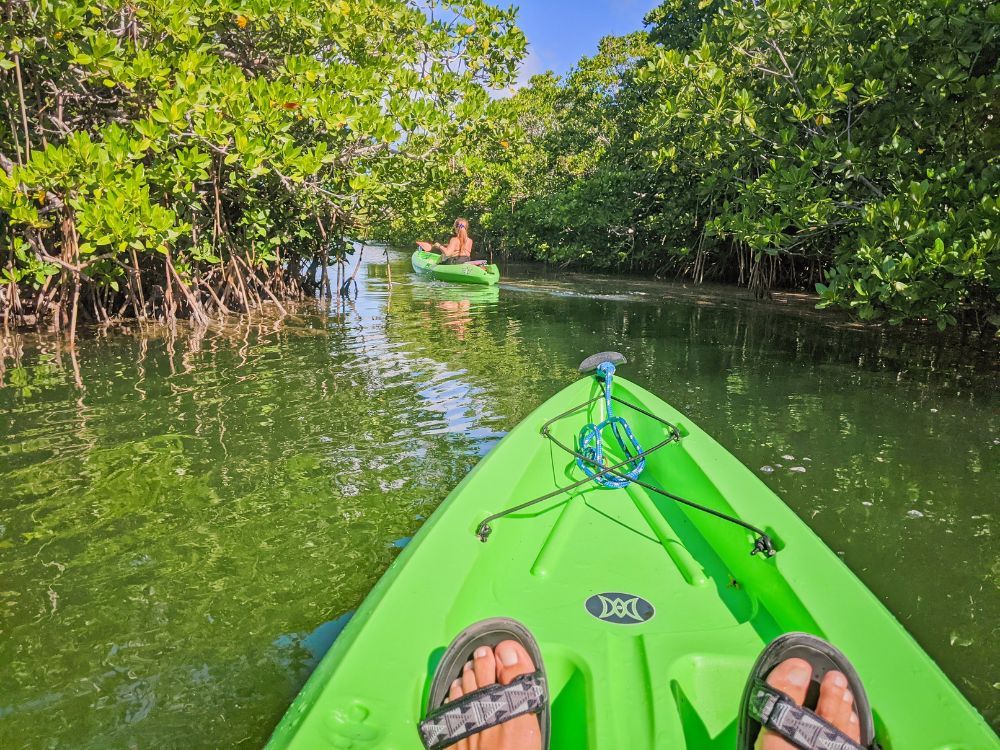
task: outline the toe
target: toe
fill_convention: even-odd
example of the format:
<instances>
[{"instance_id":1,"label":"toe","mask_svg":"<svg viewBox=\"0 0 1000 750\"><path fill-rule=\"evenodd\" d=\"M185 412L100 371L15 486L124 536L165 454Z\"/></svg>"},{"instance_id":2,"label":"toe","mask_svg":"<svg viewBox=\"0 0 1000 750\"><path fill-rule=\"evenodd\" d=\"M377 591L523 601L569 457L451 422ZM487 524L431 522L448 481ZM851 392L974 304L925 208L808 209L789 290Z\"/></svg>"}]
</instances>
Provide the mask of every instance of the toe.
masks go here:
<instances>
[{"instance_id":1,"label":"toe","mask_svg":"<svg viewBox=\"0 0 1000 750\"><path fill-rule=\"evenodd\" d=\"M470 660L464 665L461 679L462 683L463 694L468 694L474 692L478 687L475 674L473 661ZM456 746L457 750L479 750L480 746L480 735L476 734L459 742Z\"/></svg>"},{"instance_id":2,"label":"toe","mask_svg":"<svg viewBox=\"0 0 1000 750\"><path fill-rule=\"evenodd\" d=\"M807 661L799 658L791 658L782 662L774 668L766 678L766 682L771 686L787 695L797 704L802 705L806 697L809 685L812 679L813 669ZM796 750L793 746L780 736L768 730L764 730L759 734L756 746L759 750Z\"/></svg>"},{"instance_id":3,"label":"toe","mask_svg":"<svg viewBox=\"0 0 1000 750\"><path fill-rule=\"evenodd\" d=\"M860 731L860 722L855 708L851 713L849 720L849 729L845 733L855 741L860 744L861 740Z\"/></svg>"},{"instance_id":4,"label":"toe","mask_svg":"<svg viewBox=\"0 0 1000 750\"><path fill-rule=\"evenodd\" d=\"M457 700L464 695L462 687L463 682L462 678L456 678L451 684L448 696L445 703ZM467 740L462 740L457 743L449 747L449 750L471 750Z\"/></svg>"},{"instance_id":5,"label":"toe","mask_svg":"<svg viewBox=\"0 0 1000 750\"><path fill-rule=\"evenodd\" d=\"M766 680L769 685L785 693L796 703L800 705L804 702L813 673L811 665L803 659L797 658L790 658L781 663L771 671Z\"/></svg>"},{"instance_id":6,"label":"toe","mask_svg":"<svg viewBox=\"0 0 1000 750\"><path fill-rule=\"evenodd\" d=\"M824 677L821 683L820 694L816 709L817 714L831 723L840 716L845 700L845 693L849 706L851 699L848 688L848 682L845 676L839 671L830 671Z\"/></svg>"},{"instance_id":7,"label":"toe","mask_svg":"<svg viewBox=\"0 0 1000 750\"><path fill-rule=\"evenodd\" d=\"M473 667L473 661L468 661L464 666L461 679L462 683L462 688L463 694L467 694L473 692L477 689L476 678Z\"/></svg>"},{"instance_id":8,"label":"toe","mask_svg":"<svg viewBox=\"0 0 1000 750\"><path fill-rule=\"evenodd\" d=\"M848 686L848 679L840 671L832 671L826 674L821 684L820 693L816 711L819 716L856 741L859 739L859 730L857 722L852 723L851 719L856 716L853 695Z\"/></svg>"},{"instance_id":9,"label":"toe","mask_svg":"<svg viewBox=\"0 0 1000 750\"><path fill-rule=\"evenodd\" d=\"M496 683L497 671L496 661L493 650L486 646L481 646L474 651L473 667L477 685L482 687Z\"/></svg>"},{"instance_id":10,"label":"toe","mask_svg":"<svg viewBox=\"0 0 1000 750\"><path fill-rule=\"evenodd\" d=\"M522 644L512 640L508 640L499 644L495 650L499 683L506 685L513 681L516 677L534 672L536 667Z\"/></svg>"}]
</instances>

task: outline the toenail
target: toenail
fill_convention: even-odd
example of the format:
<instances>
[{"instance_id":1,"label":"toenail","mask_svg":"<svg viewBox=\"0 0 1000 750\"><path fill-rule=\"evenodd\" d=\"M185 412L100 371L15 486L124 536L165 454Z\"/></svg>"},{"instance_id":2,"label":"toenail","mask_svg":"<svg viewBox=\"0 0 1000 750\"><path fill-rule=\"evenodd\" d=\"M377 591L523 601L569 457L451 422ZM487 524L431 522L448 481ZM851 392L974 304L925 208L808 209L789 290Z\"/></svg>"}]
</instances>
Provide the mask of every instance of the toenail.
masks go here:
<instances>
[{"instance_id":1,"label":"toenail","mask_svg":"<svg viewBox=\"0 0 1000 750\"><path fill-rule=\"evenodd\" d=\"M468 671L472 669L473 665L472 661L469 661L465 663L463 667L464 671Z\"/></svg>"},{"instance_id":2,"label":"toenail","mask_svg":"<svg viewBox=\"0 0 1000 750\"><path fill-rule=\"evenodd\" d=\"M800 664L795 666L787 675L787 680L790 685L801 686L807 685L810 681L812 676L812 670L808 666Z\"/></svg>"},{"instance_id":3,"label":"toenail","mask_svg":"<svg viewBox=\"0 0 1000 750\"><path fill-rule=\"evenodd\" d=\"M459 679L455 679L450 687L454 690L460 690L461 686L461 680Z\"/></svg>"},{"instance_id":4,"label":"toenail","mask_svg":"<svg viewBox=\"0 0 1000 750\"><path fill-rule=\"evenodd\" d=\"M847 687L848 683L846 676L838 672L833 674L833 682L835 686L843 688L843 687Z\"/></svg>"},{"instance_id":5,"label":"toenail","mask_svg":"<svg viewBox=\"0 0 1000 750\"><path fill-rule=\"evenodd\" d=\"M851 724L857 724L859 721L857 714L852 712L850 719Z\"/></svg>"},{"instance_id":6,"label":"toenail","mask_svg":"<svg viewBox=\"0 0 1000 750\"><path fill-rule=\"evenodd\" d=\"M506 666L513 666L517 664L519 659L516 649L510 646L506 646L500 649L498 654L502 663Z\"/></svg>"},{"instance_id":7,"label":"toenail","mask_svg":"<svg viewBox=\"0 0 1000 750\"><path fill-rule=\"evenodd\" d=\"M852 693L848 690L843 693L843 700L845 703L849 703L853 701L853 697Z\"/></svg>"},{"instance_id":8,"label":"toenail","mask_svg":"<svg viewBox=\"0 0 1000 750\"><path fill-rule=\"evenodd\" d=\"M474 654L475 658L483 658L487 657L491 650L486 647L480 647L476 649Z\"/></svg>"}]
</instances>

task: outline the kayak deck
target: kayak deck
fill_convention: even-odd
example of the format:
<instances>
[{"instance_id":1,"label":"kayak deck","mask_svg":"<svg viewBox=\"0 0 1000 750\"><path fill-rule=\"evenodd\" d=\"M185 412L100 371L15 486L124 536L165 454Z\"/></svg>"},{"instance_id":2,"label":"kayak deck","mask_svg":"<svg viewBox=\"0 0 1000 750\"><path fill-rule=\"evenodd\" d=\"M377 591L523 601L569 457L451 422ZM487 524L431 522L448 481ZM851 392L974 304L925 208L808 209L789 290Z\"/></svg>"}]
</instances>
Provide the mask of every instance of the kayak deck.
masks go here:
<instances>
[{"instance_id":1,"label":"kayak deck","mask_svg":"<svg viewBox=\"0 0 1000 750\"><path fill-rule=\"evenodd\" d=\"M415 271L429 275L439 280L454 283L492 286L496 284L499 280L500 275L498 267L494 264L479 265L470 263L454 264L445 265L441 264L442 256L436 253L430 253L418 250L411 255L411 263Z\"/></svg>"},{"instance_id":2,"label":"kayak deck","mask_svg":"<svg viewBox=\"0 0 1000 750\"><path fill-rule=\"evenodd\" d=\"M514 429L448 497L378 583L274 732L269 748L377 747L392 750L421 747L416 729L437 660L451 639L471 622L500 615L520 620L534 633L544 655L552 704L552 747L615 750L622 748L735 748L739 699L751 666L764 645L783 632L803 630L825 637L846 653L861 674L873 704L878 737L885 748L1000 748L996 736L910 636L845 566L758 478L681 414L642 389L620 378L615 380L615 394L676 424L682 438L649 455L642 480L765 528L778 549L776 557L750 556L755 535L731 523L681 505L637 485L608 490L591 483L491 523L492 534L482 543L475 533L484 517L580 480L584 476L572 457L539 433L545 421L601 394L597 379L587 378L563 390ZM552 425L553 435L572 447L581 425L604 419L600 400ZM665 427L617 404L643 446L652 446L667 437ZM633 597L641 597L656 609L651 619L639 622ZM588 611L586 603L600 594L600 612Z\"/></svg>"}]
</instances>

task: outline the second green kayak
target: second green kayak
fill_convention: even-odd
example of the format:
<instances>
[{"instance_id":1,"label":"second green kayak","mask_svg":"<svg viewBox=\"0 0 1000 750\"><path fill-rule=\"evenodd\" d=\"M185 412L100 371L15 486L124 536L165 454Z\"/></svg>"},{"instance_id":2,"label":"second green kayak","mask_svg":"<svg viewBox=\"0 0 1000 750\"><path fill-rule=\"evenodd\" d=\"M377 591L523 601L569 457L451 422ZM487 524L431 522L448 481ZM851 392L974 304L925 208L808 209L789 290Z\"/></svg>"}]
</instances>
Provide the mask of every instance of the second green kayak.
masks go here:
<instances>
[{"instance_id":1,"label":"second green kayak","mask_svg":"<svg viewBox=\"0 0 1000 750\"><path fill-rule=\"evenodd\" d=\"M442 255L418 250L411 255L411 262L415 271L429 275L439 280L454 283L482 285L494 285L499 281L500 275L498 267L494 264L487 264L483 265L471 263L452 264L446 265L441 264Z\"/></svg>"},{"instance_id":2,"label":"second green kayak","mask_svg":"<svg viewBox=\"0 0 1000 750\"><path fill-rule=\"evenodd\" d=\"M533 632L544 658L551 701L552 749L628 750L735 748L741 693L754 661L765 645L784 632L803 631L821 636L843 650L860 673L873 707L877 737L886 750L978 750L1000 747L997 736L911 636L844 564L763 482L687 417L648 391L618 376L611 379L590 373L549 399L506 436L447 497L367 597L274 731L269 750L372 749L417 750L423 746L416 726L425 713L430 681L445 648L466 626L489 617L511 617ZM609 407L630 426L603 429L603 451L592 427L606 419Z\"/></svg>"}]
</instances>

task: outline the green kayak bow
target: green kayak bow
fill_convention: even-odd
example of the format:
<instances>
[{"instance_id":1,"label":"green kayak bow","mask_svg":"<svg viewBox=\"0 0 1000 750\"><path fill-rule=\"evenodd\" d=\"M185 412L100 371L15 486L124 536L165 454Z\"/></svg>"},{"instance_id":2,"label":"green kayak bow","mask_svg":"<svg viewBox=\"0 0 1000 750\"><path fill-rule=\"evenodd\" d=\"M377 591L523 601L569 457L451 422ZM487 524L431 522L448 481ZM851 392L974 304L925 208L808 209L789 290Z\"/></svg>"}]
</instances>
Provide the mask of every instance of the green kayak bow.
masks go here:
<instances>
[{"instance_id":1,"label":"green kayak bow","mask_svg":"<svg viewBox=\"0 0 1000 750\"><path fill-rule=\"evenodd\" d=\"M613 750L736 748L741 699L748 675L765 645L791 630L815 634L836 645L855 665L870 698L877 738L887 750L947 750L1000 748L1000 739L900 624L830 549L755 475L680 412L637 385L613 375L618 354L587 361L588 374L547 401L506 436L447 497L374 588L275 729L269 750L339 748L421 749L417 724L426 713L431 679L446 647L467 625L494 617L514 618L531 630L544 659L551 709L551 748Z\"/></svg>"}]
</instances>

